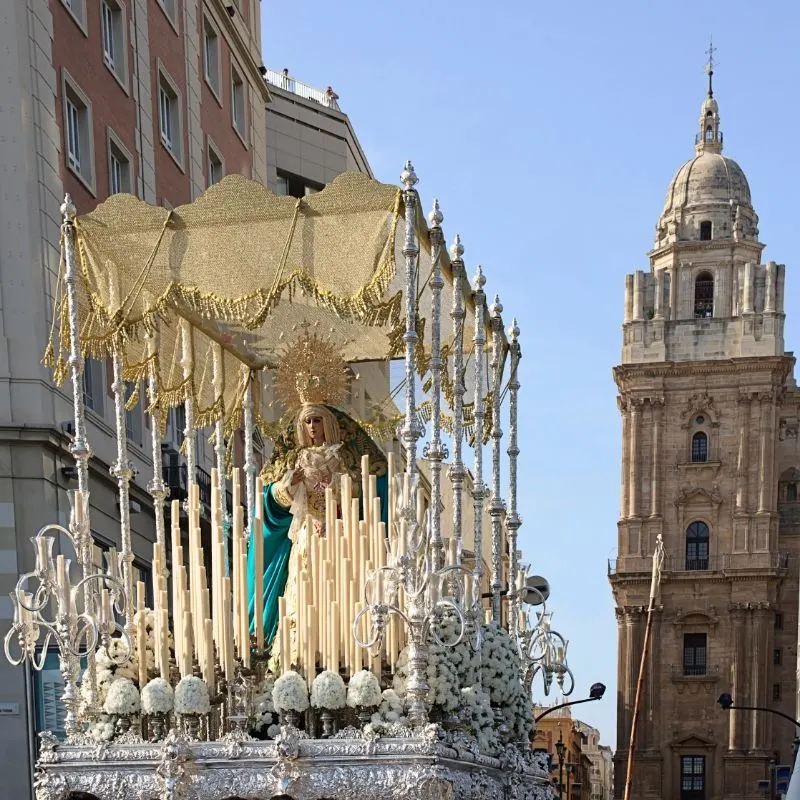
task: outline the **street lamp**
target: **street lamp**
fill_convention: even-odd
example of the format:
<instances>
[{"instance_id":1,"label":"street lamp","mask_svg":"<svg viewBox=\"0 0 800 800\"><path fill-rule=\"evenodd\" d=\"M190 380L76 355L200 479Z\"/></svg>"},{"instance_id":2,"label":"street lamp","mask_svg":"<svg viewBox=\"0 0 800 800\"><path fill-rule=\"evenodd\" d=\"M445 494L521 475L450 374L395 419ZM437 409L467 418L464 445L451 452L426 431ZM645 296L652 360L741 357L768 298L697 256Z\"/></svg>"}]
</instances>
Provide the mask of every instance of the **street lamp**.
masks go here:
<instances>
[{"instance_id":1,"label":"street lamp","mask_svg":"<svg viewBox=\"0 0 800 800\"><path fill-rule=\"evenodd\" d=\"M579 700L570 701L547 708L544 712L535 717L534 721L537 723L547 715L559 709L574 705L602 699L605 693L606 687L603 683L597 682L590 687L589 693L589 697Z\"/></svg>"},{"instance_id":2,"label":"street lamp","mask_svg":"<svg viewBox=\"0 0 800 800\"><path fill-rule=\"evenodd\" d=\"M559 740L556 742L555 747L558 754L559 764L559 798L562 798L563 788L563 776L564 754L565 746L562 735L561 729L559 727Z\"/></svg>"},{"instance_id":3,"label":"street lamp","mask_svg":"<svg viewBox=\"0 0 800 800\"><path fill-rule=\"evenodd\" d=\"M800 746L800 723L792 717L775 709L764 707L739 705L734 703L731 693L721 693L717 701L721 708L727 711L732 709L739 710L761 711L773 714L781 717L791 722L795 727L795 736L793 742L793 763L796 759L798 750Z\"/></svg>"}]
</instances>

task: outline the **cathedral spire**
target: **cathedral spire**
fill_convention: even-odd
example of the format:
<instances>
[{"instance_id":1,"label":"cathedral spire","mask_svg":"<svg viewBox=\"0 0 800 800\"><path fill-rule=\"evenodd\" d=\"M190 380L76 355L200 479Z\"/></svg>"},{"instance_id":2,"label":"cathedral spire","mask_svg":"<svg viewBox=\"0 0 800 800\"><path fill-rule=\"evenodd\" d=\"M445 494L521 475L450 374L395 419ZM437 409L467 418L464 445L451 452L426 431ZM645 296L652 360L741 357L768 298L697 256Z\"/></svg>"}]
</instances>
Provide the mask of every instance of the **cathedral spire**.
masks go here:
<instances>
[{"instance_id":1,"label":"cathedral spire","mask_svg":"<svg viewBox=\"0 0 800 800\"><path fill-rule=\"evenodd\" d=\"M706 52L708 59L705 66L705 70L708 76L708 90L702 106L699 124L699 131L696 136L695 145L696 152L700 154L704 152L718 153L722 152L722 145L723 137L720 128L720 122L718 105L713 93L713 79L715 62L714 55L716 49L713 44L713 40L709 40L709 47Z\"/></svg>"}]
</instances>

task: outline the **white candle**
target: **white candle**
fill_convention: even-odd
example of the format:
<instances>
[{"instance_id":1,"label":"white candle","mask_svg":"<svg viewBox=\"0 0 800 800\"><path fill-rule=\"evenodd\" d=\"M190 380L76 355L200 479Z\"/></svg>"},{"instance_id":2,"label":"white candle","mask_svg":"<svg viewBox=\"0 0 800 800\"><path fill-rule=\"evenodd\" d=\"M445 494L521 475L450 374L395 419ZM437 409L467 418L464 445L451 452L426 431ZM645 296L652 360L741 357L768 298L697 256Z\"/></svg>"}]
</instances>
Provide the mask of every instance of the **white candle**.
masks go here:
<instances>
[{"instance_id":1,"label":"white candle","mask_svg":"<svg viewBox=\"0 0 800 800\"><path fill-rule=\"evenodd\" d=\"M167 610L162 608L159 612L159 625L160 629L159 650L159 673L162 678L169 681L169 659L168 636L168 621Z\"/></svg>"},{"instance_id":2,"label":"white candle","mask_svg":"<svg viewBox=\"0 0 800 800\"><path fill-rule=\"evenodd\" d=\"M212 632L213 624L212 619L204 619L204 628L205 633L204 638L205 642L203 675L205 680L208 685L210 693L214 694L215 688L214 657Z\"/></svg>"},{"instance_id":3,"label":"white candle","mask_svg":"<svg viewBox=\"0 0 800 800\"><path fill-rule=\"evenodd\" d=\"M145 615L140 607L137 623L137 643L139 682L139 686L140 692L147 682L147 667L146 642ZM141 581L138 586L143 587Z\"/></svg>"}]
</instances>

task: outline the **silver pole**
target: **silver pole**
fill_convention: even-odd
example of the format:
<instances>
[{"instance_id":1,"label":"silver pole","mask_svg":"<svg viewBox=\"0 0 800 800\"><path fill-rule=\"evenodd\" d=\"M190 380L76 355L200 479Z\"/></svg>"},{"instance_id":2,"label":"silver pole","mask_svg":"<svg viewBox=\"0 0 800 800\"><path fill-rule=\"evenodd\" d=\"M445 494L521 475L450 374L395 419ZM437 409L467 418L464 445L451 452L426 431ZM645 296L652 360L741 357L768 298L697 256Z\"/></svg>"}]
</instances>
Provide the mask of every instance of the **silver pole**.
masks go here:
<instances>
[{"instance_id":1,"label":"silver pole","mask_svg":"<svg viewBox=\"0 0 800 800\"><path fill-rule=\"evenodd\" d=\"M151 451L153 463L153 474L152 479L148 484L147 489L153 500L156 530L156 540L161 546L161 551L166 561L164 505L169 493L163 479L161 444L162 412L155 405L159 387L159 379L155 357L158 347L157 334L152 334L149 340L148 345L150 360L148 380L148 393L150 404L149 410L151 423Z\"/></svg>"},{"instance_id":2,"label":"silver pole","mask_svg":"<svg viewBox=\"0 0 800 800\"><path fill-rule=\"evenodd\" d=\"M247 540L251 541L255 508L255 481L256 469L254 457L254 425L253 410L252 375L248 373L243 405L244 439L244 463L247 512Z\"/></svg>"},{"instance_id":3,"label":"silver pole","mask_svg":"<svg viewBox=\"0 0 800 800\"><path fill-rule=\"evenodd\" d=\"M407 472L413 475L417 470L417 443L422 433L417 416L415 395L416 373L416 347L418 340L416 328L416 283L419 248L415 234L417 197L413 187L419 182L411 163L407 161L400 178L405 188L403 195L405 207L405 240L403 249L406 265L406 331L404 335L405 349L405 419L402 431L402 439L406 448Z\"/></svg>"},{"instance_id":4,"label":"silver pole","mask_svg":"<svg viewBox=\"0 0 800 800\"><path fill-rule=\"evenodd\" d=\"M517 575L519 568L517 544L518 530L522 525L517 509L517 475L518 457L520 452L518 444L518 394L520 387L518 373L521 351L519 340L519 328L514 318L508 332L510 341L509 419L509 445L507 451L509 458L509 494L508 513L506 521L508 531L510 558L509 595L509 630L514 640L518 629L518 614Z\"/></svg>"},{"instance_id":5,"label":"silver pole","mask_svg":"<svg viewBox=\"0 0 800 800\"><path fill-rule=\"evenodd\" d=\"M184 380L191 380L192 390L187 397L184 404L185 425L184 430L184 448L187 471L187 492L196 482L196 446L194 417L193 368L193 353L191 331L188 321L182 320L182 364ZM189 499L187 498L185 508L188 514L189 508Z\"/></svg>"},{"instance_id":6,"label":"silver pole","mask_svg":"<svg viewBox=\"0 0 800 800\"><path fill-rule=\"evenodd\" d=\"M438 572L442 564L441 511L441 471L443 459L448 458L448 451L441 439L441 374L442 370L441 349L441 295L444 284L441 272L441 253L443 241L443 233L441 227L443 216L440 210L438 200L434 200L433 208L429 215L432 256L432 272L429 284L432 290L431 313L432 434L423 454L430 460L431 478L431 555L433 572Z\"/></svg>"},{"instance_id":7,"label":"silver pole","mask_svg":"<svg viewBox=\"0 0 800 800\"><path fill-rule=\"evenodd\" d=\"M463 400L465 392L464 377L464 323L466 315L463 302L464 250L460 237L457 233L450 249L453 284L453 303L451 313L453 324L453 388L454 396L453 419L453 460L448 472L452 487L453 517L453 534L456 538L457 563L461 563L463 539L462 496L465 468L462 457L463 433Z\"/></svg>"},{"instance_id":8,"label":"silver pole","mask_svg":"<svg viewBox=\"0 0 800 800\"><path fill-rule=\"evenodd\" d=\"M125 384L123 378L122 353L116 345L112 356L113 372L112 390L114 395L117 459L110 469L110 473L117 481L120 513L121 551L122 572L125 591L125 629L129 636L134 637L133 617L135 602L133 591L133 556L131 545L129 484L133 474L132 466L127 456L127 440Z\"/></svg>"},{"instance_id":9,"label":"silver pole","mask_svg":"<svg viewBox=\"0 0 800 800\"><path fill-rule=\"evenodd\" d=\"M70 195L66 194L60 209L63 219L62 233L64 246L65 274L69 327L69 363L73 392L74 436L70 450L76 462L78 488L73 501L81 506L82 513L75 515L73 519L81 521L72 530L84 579L93 573L89 496L88 464L92 453L86 434L83 383L84 362L80 350L78 315L77 276L75 249L75 225L76 209ZM86 686L83 690L89 718L95 713L96 683L95 654L91 652L87 655ZM84 584L84 602L86 614L94 616L94 589L90 580Z\"/></svg>"},{"instance_id":10,"label":"silver pole","mask_svg":"<svg viewBox=\"0 0 800 800\"><path fill-rule=\"evenodd\" d=\"M492 383L491 393L492 401L492 494L488 509L491 518L492 532L492 619L498 624L501 620L502 562L503 516L505 507L500 494L501 448L500 392L502 380L502 362L501 343L503 328L502 313L503 307L497 294L490 308L492 335L492 353L491 357Z\"/></svg>"},{"instance_id":11,"label":"silver pole","mask_svg":"<svg viewBox=\"0 0 800 800\"><path fill-rule=\"evenodd\" d=\"M221 504L221 511L223 530L223 535L227 537L229 529L229 521L227 505L225 457L224 423L223 416L224 412L221 408L219 415L215 421L214 432L214 453L219 485L219 500ZM223 366L223 352L221 346L217 344L213 347L212 358L212 381L214 388L215 400L222 397L224 389ZM227 575L228 562L225 558L225 574Z\"/></svg>"},{"instance_id":12,"label":"silver pole","mask_svg":"<svg viewBox=\"0 0 800 800\"><path fill-rule=\"evenodd\" d=\"M484 380L484 361L486 337L484 327L485 294L483 290L486 280L479 265L473 281L475 312L474 316L475 324L474 338L475 374L474 419L474 479L472 495L473 501L475 563L474 567L476 596L481 596L482 589L483 564L482 560L483 518L483 505L486 489L483 479L483 440L485 411L483 394Z\"/></svg>"}]
</instances>

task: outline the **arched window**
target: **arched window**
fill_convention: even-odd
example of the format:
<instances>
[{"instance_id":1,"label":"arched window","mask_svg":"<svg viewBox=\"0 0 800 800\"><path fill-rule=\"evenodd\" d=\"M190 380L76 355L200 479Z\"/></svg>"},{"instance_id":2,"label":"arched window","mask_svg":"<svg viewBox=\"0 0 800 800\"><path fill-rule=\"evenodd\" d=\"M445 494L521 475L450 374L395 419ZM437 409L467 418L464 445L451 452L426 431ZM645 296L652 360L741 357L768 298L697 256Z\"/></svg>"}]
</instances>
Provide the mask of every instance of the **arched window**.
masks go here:
<instances>
[{"instance_id":1,"label":"arched window","mask_svg":"<svg viewBox=\"0 0 800 800\"><path fill-rule=\"evenodd\" d=\"M797 502L797 483L790 483L786 485L786 502Z\"/></svg>"},{"instance_id":2,"label":"arched window","mask_svg":"<svg viewBox=\"0 0 800 800\"><path fill-rule=\"evenodd\" d=\"M707 126L705 132L705 141L708 142L712 142L713 140L713 129L711 126Z\"/></svg>"},{"instance_id":3,"label":"arched window","mask_svg":"<svg viewBox=\"0 0 800 800\"><path fill-rule=\"evenodd\" d=\"M695 281L694 306L694 318L711 318L713 315L714 280L712 275L706 271L698 275Z\"/></svg>"},{"instance_id":4,"label":"arched window","mask_svg":"<svg viewBox=\"0 0 800 800\"><path fill-rule=\"evenodd\" d=\"M686 533L686 570L707 570L709 565L709 528L705 523L698 521L694 521L688 527Z\"/></svg>"},{"instance_id":5,"label":"arched window","mask_svg":"<svg viewBox=\"0 0 800 800\"><path fill-rule=\"evenodd\" d=\"M692 436L691 451L691 463L703 463L708 461L708 437L705 432L699 431Z\"/></svg>"},{"instance_id":6,"label":"arched window","mask_svg":"<svg viewBox=\"0 0 800 800\"><path fill-rule=\"evenodd\" d=\"M712 240L712 222L707 220L705 221L701 221L700 226L700 240Z\"/></svg>"}]
</instances>

